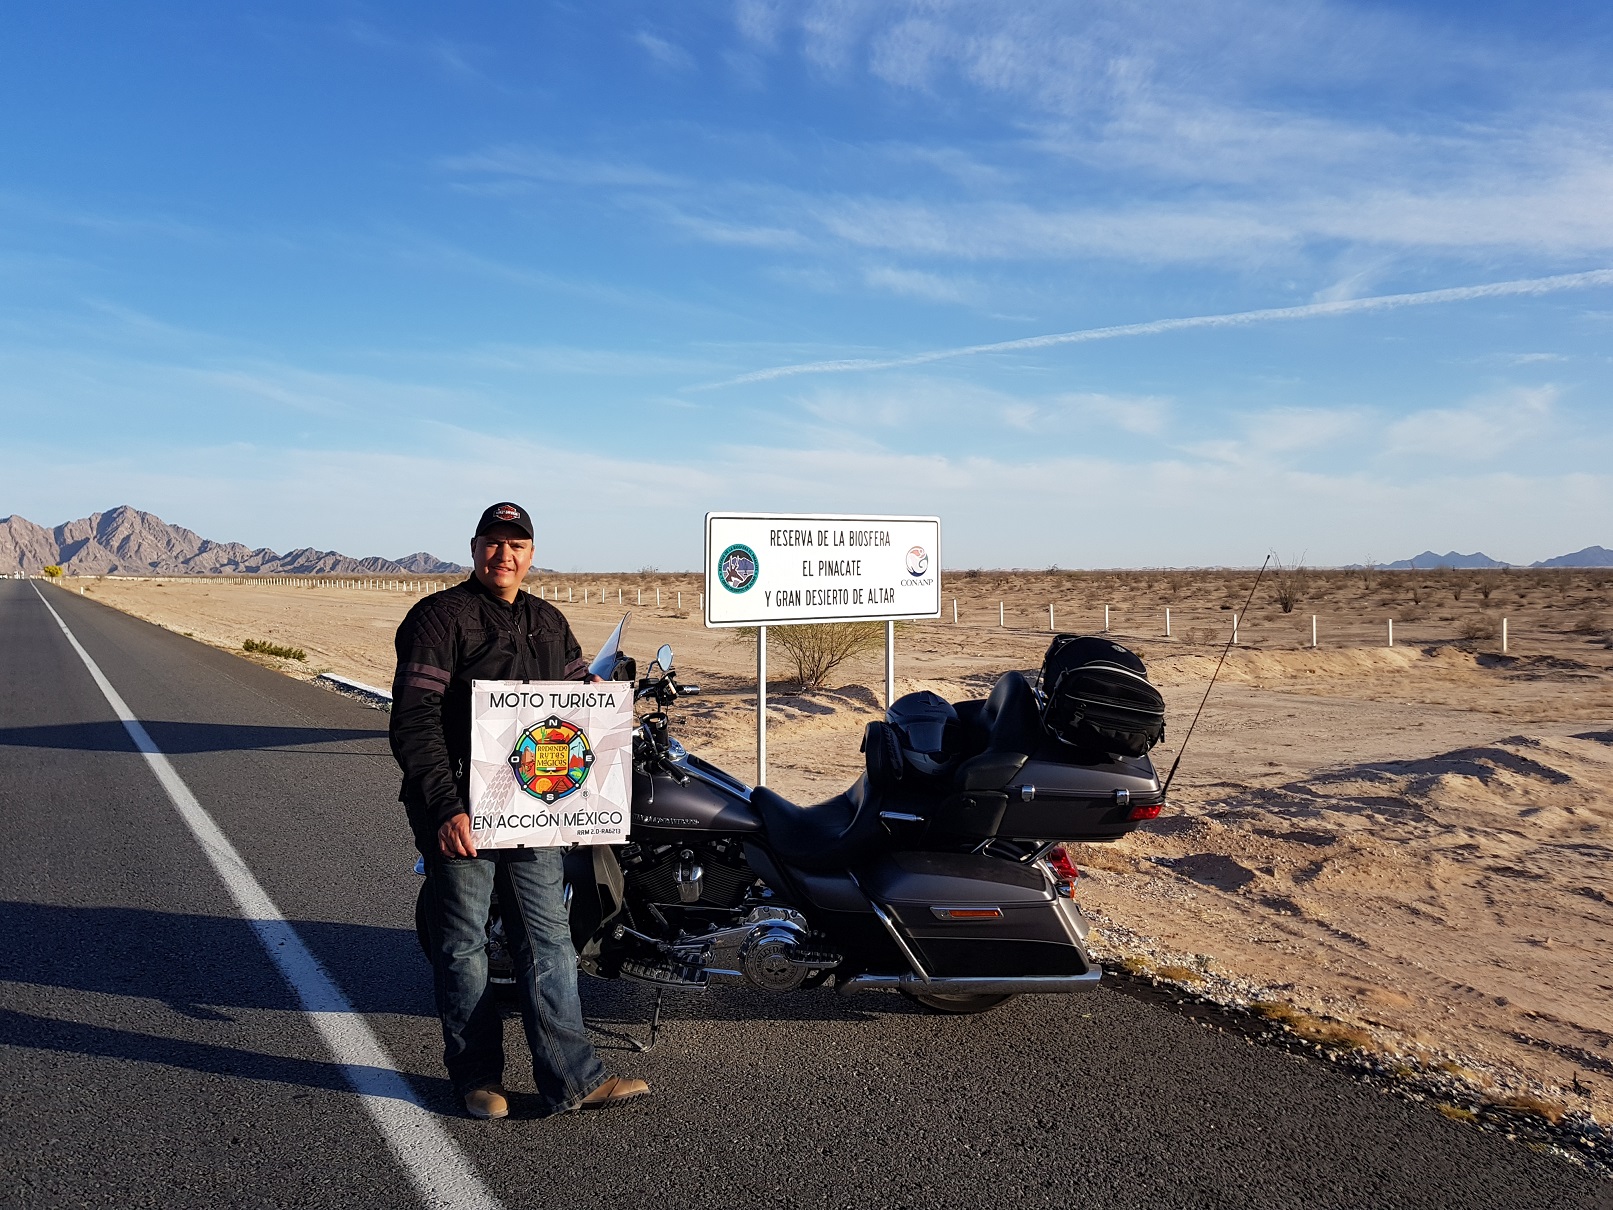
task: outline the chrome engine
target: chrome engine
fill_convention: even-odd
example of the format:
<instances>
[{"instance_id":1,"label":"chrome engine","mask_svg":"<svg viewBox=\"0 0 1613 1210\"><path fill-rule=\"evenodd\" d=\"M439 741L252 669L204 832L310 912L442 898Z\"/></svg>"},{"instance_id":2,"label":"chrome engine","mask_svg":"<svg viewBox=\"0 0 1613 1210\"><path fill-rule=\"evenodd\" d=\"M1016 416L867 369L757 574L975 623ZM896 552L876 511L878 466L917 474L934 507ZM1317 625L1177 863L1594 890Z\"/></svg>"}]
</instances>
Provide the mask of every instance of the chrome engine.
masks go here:
<instances>
[{"instance_id":1,"label":"chrome engine","mask_svg":"<svg viewBox=\"0 0 1613 1210\"><path fill-rule=\"evenodd\" d=\"M666 964L624 963L623 975L664 986L694 989L717 983L741 983L770 992L793 991L814 973L832 971L842 960L840 955L813 949L811 929L803 915L789 908L766 905L755 907L738 924L662 945L667 960Z\"/></svg>"},{"instance_id":2,"label":"chrome engine","mask_svg":"<svg viewBox=\"0 0 1613 1210\"><path fill-rule=\"evenodd\" d=\"M795 990L811 973L833 969L841 961L839 955L814 951L811 947L811 930L804 916L789 908L763 905L753 909L740 924L680 943L678 947L698 946L703 967L708 976L727 981L743 981L761 990L778 992Z\"/></svg>"}]
</instances>

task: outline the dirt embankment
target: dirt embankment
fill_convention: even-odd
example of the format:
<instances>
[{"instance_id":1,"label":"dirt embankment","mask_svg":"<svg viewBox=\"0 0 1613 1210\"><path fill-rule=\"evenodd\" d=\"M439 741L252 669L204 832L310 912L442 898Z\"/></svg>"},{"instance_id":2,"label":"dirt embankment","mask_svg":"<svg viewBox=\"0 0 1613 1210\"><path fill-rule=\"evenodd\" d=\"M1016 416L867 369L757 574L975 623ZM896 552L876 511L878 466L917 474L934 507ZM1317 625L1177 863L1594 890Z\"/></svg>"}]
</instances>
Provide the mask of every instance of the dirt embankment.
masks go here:
<instances>
[{"instance_id":1,"label":"dirt embankment","mask_svg":"<svg viewBox=\"0 0 1613 1210\"><path fill-rule=\"evenodd\" d=\"M1496 576L1485 582L1437 576L1401 579L1340 573L1285 615L1263 594L1240 621L1240 634L1160 821L1120 843L1076 849L1085 877L1082 905L1100 919L1100 945L1184 983L1228 972L1251 988L1362 1031L1377 1045L1427 1064L1464 1069L1500 1094L1531 1089L1555 1110L1613 1113L1613 641L1604 623L1608 584L1595 576ZM928 687L954 698L983 694L1002 670L1035 668L1047 641L1047 604L1061 626L1098 628L1106 600L1116 634L1142 653L1166 695L1172 730L1155 759L1167 767L1202 694L1250 577L985 573L948 578L946 617L901 630L898 691ZM395 590L108 580L85 583L86 595L235 651L247 637L304 648L307 662L264 660L297 676L326 668L382 686L391 682L391 634L416 594ZM754 769L753 649L699 623L694 577L596 577L553 583L584 647L594 648L630 606L629 647L643 657L671 641L687 678L703 681L707 694L677 708L683 741L747 779ZM839 791L857 774L860 729L881 711L879 657L868 655L837 670L841 688L795 697L777 681L769 713L770 786L809 800ZM635 606L638 591L660 587L663 607ZM1403 615L1388 648L1385 612ZM1499 618L1509 619L1509 651L1500 652ZM1313 611L1324 645L1308 648ZM960 623L951 623L952 592L960 597ZM1163 636L1165 607L1172 608L1172 638Z\"/></svg>"}]
</instances>

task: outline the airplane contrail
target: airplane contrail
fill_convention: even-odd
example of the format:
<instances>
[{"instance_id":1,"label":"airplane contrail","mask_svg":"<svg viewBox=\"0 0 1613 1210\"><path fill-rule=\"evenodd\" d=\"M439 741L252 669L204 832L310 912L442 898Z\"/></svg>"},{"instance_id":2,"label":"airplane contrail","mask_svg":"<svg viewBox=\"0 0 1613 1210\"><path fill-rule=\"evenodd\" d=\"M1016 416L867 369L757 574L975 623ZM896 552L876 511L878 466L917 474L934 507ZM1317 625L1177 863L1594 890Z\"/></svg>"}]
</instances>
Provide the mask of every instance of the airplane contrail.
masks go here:
<instances>
[{"instance_id":1,"label":"airplane contrail","mask_svg":"<svg viewBox=\"0 0 1613 1210\"><path fill-rule=\"evenodd\" d=\"M879 359L848 359L784 365L751 372L704 386L712 389L798 376L900 368L977 355L1033 349L1200 328L1246 325L1274 320L1289 320L1501 297L1537 295L1601 285L1613 285L1613 269L1598 269L1585 272L1409 293L1404 293L1212 315L1175 318L1043 335Z\"/></svg>"}]
</instances>

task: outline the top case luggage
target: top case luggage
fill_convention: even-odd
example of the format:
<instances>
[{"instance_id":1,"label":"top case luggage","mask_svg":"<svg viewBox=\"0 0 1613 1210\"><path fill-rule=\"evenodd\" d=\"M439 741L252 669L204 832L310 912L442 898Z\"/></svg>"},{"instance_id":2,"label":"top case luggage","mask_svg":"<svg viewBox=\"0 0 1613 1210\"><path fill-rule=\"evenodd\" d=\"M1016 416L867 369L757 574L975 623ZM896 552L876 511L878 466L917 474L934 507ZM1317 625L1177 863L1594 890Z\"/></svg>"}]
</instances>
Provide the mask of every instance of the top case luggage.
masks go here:
<instances>
[{"instance_id":1,"label":"top case luggage","mask_svg":"<svg viewBox=\"0 0 1613 1210\"><path fill-rule=\"evenodd\" d=\"M1165 730L1163 697L1147 679L1143 660L1124 647L1103 637L1060 634L1052 641L1043 662L1039 684L1044 698L1042 726L1057 740L1081 751L1124 757L1142 757L1163 738Z\"/></svg>"}]
</instances>

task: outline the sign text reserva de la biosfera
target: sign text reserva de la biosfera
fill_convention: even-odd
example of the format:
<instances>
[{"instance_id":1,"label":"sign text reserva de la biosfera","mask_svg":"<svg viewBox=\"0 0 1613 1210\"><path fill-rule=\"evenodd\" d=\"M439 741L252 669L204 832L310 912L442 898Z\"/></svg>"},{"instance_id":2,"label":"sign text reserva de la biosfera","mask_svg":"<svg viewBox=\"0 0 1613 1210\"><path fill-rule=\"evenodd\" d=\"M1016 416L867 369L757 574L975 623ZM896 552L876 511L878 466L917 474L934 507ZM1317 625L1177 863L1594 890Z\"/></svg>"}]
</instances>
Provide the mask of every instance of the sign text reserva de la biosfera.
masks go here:
<instances>
[{"instance_id":1,"label":"sign text reserva de la biosfera","mask_svg":"<svg viewBox=\"0 0 1613 1210\"><path fill-rule=\"evenodd\" d=\"M939 616L938 562L939 522L931 517L790 517L753 514L708 514L706 619L711 626Z\"/></svg>"}]
</instances>

